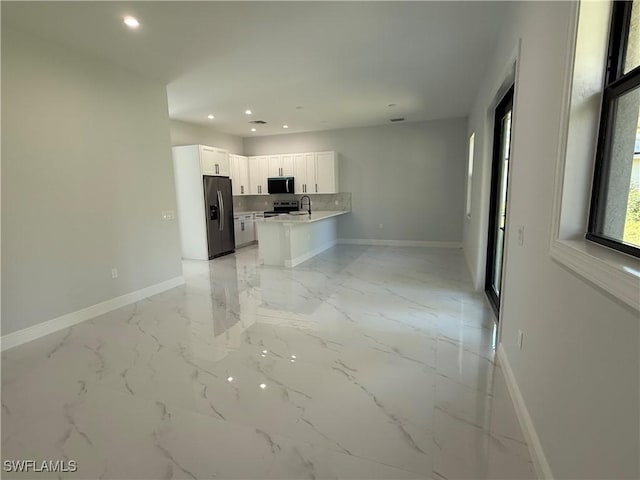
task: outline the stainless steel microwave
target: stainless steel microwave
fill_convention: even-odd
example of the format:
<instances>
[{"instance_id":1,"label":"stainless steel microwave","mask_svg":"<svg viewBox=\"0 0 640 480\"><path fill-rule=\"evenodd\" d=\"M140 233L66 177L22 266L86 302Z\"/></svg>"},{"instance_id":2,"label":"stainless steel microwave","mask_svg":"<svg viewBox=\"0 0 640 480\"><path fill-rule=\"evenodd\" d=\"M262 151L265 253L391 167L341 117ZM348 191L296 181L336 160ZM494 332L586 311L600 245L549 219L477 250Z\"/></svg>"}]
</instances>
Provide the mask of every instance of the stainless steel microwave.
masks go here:
<instances>
[{"instance_id":1,"label":"stainless steel microwave","mask_svg":"<svg viewBox=\"0 0 640 480\"><path fill-rule=\"evenodd\" d=\"M268 180L268 193L270 194L295 193L294 184L294 177L269 177Z\"/></svg>"}]
</instances>

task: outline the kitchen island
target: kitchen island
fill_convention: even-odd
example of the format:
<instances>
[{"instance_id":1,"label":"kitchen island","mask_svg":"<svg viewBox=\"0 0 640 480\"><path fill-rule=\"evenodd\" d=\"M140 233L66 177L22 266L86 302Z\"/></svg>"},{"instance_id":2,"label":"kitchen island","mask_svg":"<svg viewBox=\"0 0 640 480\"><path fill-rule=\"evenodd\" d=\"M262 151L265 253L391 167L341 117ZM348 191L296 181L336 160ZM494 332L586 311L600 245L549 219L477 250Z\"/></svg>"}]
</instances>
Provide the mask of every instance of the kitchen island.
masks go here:
<instances>
[{"instance_id":1,"label":"kitchen island","mask_svg":"<svg viewBox=\"0 0 640 480\"><path fill-rule=\"evenodd\" d=\"M336 217L351 212L349 211L315 211L310 214L288 214L271 217L256 222L258 244L260 261L265 265L281 266L292 268L333 246L337 240L337 222Z\"/></svg>"}]
</instances>

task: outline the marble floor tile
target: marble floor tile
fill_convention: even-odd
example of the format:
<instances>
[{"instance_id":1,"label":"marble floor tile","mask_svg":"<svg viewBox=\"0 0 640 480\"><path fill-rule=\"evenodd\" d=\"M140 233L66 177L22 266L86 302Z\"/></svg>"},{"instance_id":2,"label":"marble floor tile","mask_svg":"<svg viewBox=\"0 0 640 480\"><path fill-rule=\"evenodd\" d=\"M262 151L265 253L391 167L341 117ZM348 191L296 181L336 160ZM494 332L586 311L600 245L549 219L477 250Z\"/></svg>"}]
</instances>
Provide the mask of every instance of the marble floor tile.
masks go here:
<instances>
[{"instance_id":1,"label":"marble floor tile","mask_svg":"<svg viewBox=\"0 0 640 480\"><path fill-rule=\"evenodd\" d=\"M291 270L260 266L255 246L209 262L184 261L183 267L186 284L2 353L2 460L75 460L79 471L66 473L3 473L6 478L339 478L534 478L532 463L507 390L502 371L494 356L495 332L491 313L482 296L472 290L461 252L456 250L338 245Z\"/></svg>"}]
</instances>

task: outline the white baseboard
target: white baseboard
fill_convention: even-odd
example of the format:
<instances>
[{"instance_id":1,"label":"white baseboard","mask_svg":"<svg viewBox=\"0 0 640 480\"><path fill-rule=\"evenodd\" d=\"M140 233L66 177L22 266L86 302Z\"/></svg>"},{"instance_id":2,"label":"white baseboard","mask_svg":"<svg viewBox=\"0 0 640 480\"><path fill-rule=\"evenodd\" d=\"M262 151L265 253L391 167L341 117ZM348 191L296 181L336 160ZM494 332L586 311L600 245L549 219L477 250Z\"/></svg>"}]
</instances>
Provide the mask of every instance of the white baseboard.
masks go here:
<instances>
[{"instance_id":1,"label":"white baseboard","mask_svg":"<svg viewBox=\"0 0 640 480\"><path fill-rule=\"evenodd\" d=\"M388 246L411 247L422 247L445 248L453 248L455 249L462 248L462 242L428 241L420 241L398 240L366 239L339 238L337 242L339 244L366 245L373 246Z\"/></svg>"},{"instance_id":2,"label":"white baseboard","mask_svg":"<svg viewBox=\"0 0 640 480\"><path fill-rule=\"evenodd\" d=\"M553 475L549 464L544 453L542 446L516 380L507 356L503 346L499 344L497 351L498 358L504 372L508 389L511 396L520 425L523 431L538 478L542 479L553 480Z\"/></svg>"},{"instance_id":3,"label":"white baseboard","mask_svg":"<svg viewBox=\"0 0 640 480\"><path fill-rule=\"evenodd\" d=\"M299 256L291 260L285 260L284 264L286 268L292 268L298 265L320 253L334 246L336 242L330 242L323 245L312 251Z\"/></svg>"},{"instance_id":4,"label":"white baseboard","mask_svg":"<svg viewBox=\"0 0 640 480\"><path fill-rule=\"evenodd\" d=\"M179 276L163 282L117 297L105 301L74 312L69 313L47 321L4 335L0 339L0 349L3 351L77 324L116 309L154 295L165 291L185 283L184 276Z\"/></svg>"}]
</instances>

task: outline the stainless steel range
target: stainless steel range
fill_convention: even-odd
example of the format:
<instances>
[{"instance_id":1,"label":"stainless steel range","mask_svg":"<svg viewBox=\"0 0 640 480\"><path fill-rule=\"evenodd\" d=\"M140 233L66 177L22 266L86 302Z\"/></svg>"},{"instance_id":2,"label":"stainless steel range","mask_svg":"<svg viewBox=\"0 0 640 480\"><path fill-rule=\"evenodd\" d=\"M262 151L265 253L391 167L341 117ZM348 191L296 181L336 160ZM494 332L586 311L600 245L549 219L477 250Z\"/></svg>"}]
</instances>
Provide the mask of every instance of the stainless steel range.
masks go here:
<instances>
[{"instance_id":1,"label":"stainless steel range","mask_svg":"<svg viewBox=\"0 0 640 480\"><path fill-rule=\"evenodd\" d=\"M299 205L298 201L274 201L273 206L273 211L264 211L264 217L266 218L280 215L287 214L293 211L299 211Z\"/></svg>"}]
</instances>

